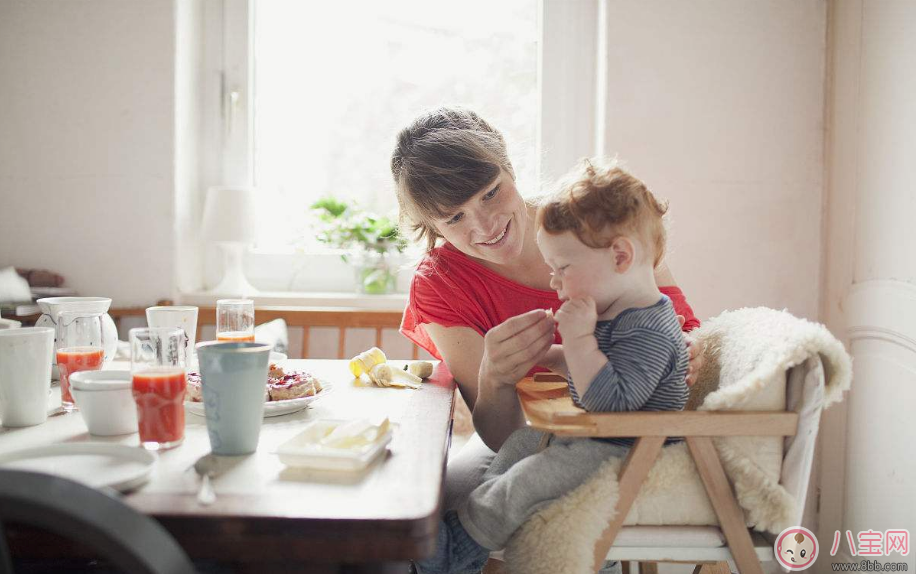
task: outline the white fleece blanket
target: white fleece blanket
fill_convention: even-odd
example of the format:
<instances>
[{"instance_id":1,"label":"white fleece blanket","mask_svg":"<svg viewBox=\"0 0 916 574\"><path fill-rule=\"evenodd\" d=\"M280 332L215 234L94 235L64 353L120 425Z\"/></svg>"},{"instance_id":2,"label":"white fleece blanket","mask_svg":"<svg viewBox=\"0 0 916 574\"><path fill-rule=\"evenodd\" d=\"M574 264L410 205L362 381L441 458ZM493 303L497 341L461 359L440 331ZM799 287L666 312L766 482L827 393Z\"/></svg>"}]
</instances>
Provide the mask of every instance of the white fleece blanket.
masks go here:
<instances>
[{"instance_id":1,"label":"white fleece blanket","mask_svg":"<svg viewBox=\"0 0 916 574\"><path fill-rule=\"evenodd\" d=\"M792 404L793 410L811 412L818 419L820 409L840 400L851 381L851 360L841 344L824 326L794 317L787 312L761 308L751 308L724 313L709 321L691 335L704 343L704 363L687 407L702 410L782 410L786 408L786 373L794 367L816 369L818 377L804 377L823 385L823 393L805 393L805 399L821 404ZM536 513L510 541L504 553L509 572L529 574L590 573L594 545L615 512L618 495L617 477L622 461L611 458L588 482ZM784 439L777 437L727 437L715 440L719 454L749 524L759 531L778 532L797 521L796 499L780 482ZM685 443L663 448L624 524L718 524Z\"/></svg>"}]
</instances>

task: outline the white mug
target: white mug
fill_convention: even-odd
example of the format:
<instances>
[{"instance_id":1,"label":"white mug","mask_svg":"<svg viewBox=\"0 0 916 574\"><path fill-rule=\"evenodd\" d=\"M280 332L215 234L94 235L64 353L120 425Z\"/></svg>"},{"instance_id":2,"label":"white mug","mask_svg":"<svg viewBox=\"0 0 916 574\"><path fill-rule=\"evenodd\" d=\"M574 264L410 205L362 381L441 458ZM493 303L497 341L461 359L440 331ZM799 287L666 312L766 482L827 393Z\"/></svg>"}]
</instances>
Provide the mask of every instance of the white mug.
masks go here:
<instances>
[{"instance_id":1,"label":"white mug","mask_svg":"<svg viewBox=\"0 0 916 574\"><path fill-rule=\"evenodd\" d=\"M54 329L49 327L31 327L15 329L0 330L0 423L7 427L18 427L42 424L47 418L48 397L51 377L51 365L47 359L54 351Z\"/></svg>"},{"instance_id":2,"label":"white mug","mask_svg":"<svg viewBox=\"0 0 916 574\"><path fill-rule=\"evenodd\" d=\"M191 365L192 356L196 341L198 307L192 306L154 306L146 309L148 328L180 328L184 330L187 338L186 359L186 365Z\"/></svg>"}]
</instances>

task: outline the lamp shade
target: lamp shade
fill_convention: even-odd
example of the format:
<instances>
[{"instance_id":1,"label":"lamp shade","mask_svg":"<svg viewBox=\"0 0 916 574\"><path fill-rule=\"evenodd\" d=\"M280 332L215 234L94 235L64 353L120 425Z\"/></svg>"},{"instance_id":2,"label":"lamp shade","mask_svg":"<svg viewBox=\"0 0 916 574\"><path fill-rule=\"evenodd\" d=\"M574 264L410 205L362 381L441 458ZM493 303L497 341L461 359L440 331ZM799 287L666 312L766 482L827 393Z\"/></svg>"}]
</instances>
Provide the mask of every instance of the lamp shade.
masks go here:
<instances>
[{"instance_id":1,"label":"lamp shade","mask_svg":"<svg viewBox=\"0 0 916 574\"><path fill-rule=\"evenodd\" d=\"M213 187L208 190L205 203L201 233L205 240L224 243L253 243L257 238L257 218L256 214L257 206L254 190L250 188L234 187Z\"/></svg>"}]
</instances>

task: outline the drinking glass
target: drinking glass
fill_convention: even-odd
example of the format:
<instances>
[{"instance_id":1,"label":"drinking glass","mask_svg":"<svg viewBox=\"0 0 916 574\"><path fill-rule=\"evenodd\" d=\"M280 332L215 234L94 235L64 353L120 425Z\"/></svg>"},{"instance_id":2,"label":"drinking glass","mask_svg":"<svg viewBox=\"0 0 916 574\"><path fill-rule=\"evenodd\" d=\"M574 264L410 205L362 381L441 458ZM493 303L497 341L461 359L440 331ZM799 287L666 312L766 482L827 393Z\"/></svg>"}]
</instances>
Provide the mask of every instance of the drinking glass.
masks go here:
<instances>
[{"instance_id":1,"label":"drinking glass","mask_svg":"<svg viewBox=\"0 0 916 574\"><path fill-rule=\"evenodd\" d=\"M184 439L185 413L183 404L186 391L186 373L185 354L186 336L182 328L133 328L130 332L132 391L137 407L139 435L142 446L150 450L166 450L180 445Z\"/></svg>"},{"instance_id":2,"label":"drinking glass","mask_svg":"<svg viewBox=\"0 0 916 574\"><path fill-rule=\"evenodd\" d=\"M242 299L225 299L217 301L216 335L219 342L254 342L254 304L252 300Z\"/></svg>"},{"instance_id":3,"label":"drinking glass","mask_svg":"<svg viewBox=\"0 0 916 574\"><path fill-rule=\"evenodd\" d=\"M105 337L103 329L102 314L82 311L72 311L59 313L56 329L56 358L60 375L61 400L64 411L71 412L77 409L70 390L69 378L72 373L85 370L100 370L103 365Z\"/></svg>"}]
</instances>

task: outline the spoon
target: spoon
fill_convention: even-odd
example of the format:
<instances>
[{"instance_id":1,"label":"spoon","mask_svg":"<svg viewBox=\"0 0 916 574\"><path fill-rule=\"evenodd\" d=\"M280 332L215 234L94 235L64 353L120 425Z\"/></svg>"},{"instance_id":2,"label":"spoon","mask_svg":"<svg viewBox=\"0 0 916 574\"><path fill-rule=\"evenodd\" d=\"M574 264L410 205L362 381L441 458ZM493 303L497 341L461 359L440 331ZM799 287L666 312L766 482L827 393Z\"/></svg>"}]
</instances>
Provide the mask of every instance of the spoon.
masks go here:
<instances>
[{"instance_id":1,"label":"spoon","mask_svg":"<svg viewBox=\"0 0 916 574\"><path fill-rule=\"evenodd\" d=\"M216 495L211 483L211 478L216 474L218 466L218 460L212 453L208 453L197 460L194 465L195 472L201 477L201 484L197 494L197 500L200 505L207 506L213 504L216 499Z\"/></svg>"}]
</instances>

